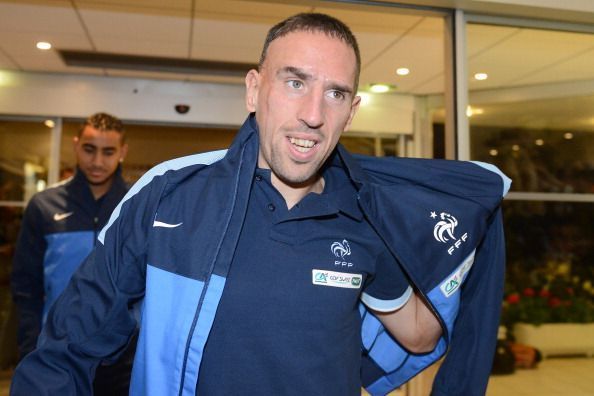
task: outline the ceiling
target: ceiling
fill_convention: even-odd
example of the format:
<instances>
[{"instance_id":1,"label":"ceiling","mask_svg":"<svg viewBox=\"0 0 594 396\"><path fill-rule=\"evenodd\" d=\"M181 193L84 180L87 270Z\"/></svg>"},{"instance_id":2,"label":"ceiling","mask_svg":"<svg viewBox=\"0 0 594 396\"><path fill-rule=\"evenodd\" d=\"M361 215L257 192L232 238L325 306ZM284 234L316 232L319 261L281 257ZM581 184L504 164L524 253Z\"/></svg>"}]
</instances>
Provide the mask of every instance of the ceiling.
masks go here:
<instances>
[{"instance_id":1,"label":"ceiling","mask_svg":"<svg viewBox=\"0 0 594 396\"><path fill-rule=\"evenodd\" d=\"M257 62L266 32L271 25L292 14L310 11L329 13L345 21L352 29L359 40L362 58L361 89L372 83L381 82L393 85L395 93L422 95L438 95L444 91L444 21L438 14L415 14L399 8L356 6L326 2L319 6L306 5L302 2L291 2L220 0L42 0L0 1L0 69L33 72L74 73L114 76L234 83L242 83L243 77L181 72L164 69L160 72L137 64L135 70L106 67L67 66L58 51L64 50L200 61L233 62L252 64ZM591 85L594 81L594 34L573 33L500 26L468 25L468 57L469 86L472 92L491 91L505 94L510 88L534 87L535 92L551 84L574 86L583 82ZM594 87L589 94L582 91L574 105L586 112L580 116L593 121L585 126L594 130ZM548 117L557 109L555 104L541 101L540 105L531 107L533 117ZM484 110L482 122L501 122L501 117L488 111L489 103L478 103ZM53 49L41 52L34 45L39 40L52 42ZM477 72L488 72L490 77L484 81L477 81L470 77ZM412 71L408 76L397 76L395 70L403 65Z\"/></svg>"}]
</instances>

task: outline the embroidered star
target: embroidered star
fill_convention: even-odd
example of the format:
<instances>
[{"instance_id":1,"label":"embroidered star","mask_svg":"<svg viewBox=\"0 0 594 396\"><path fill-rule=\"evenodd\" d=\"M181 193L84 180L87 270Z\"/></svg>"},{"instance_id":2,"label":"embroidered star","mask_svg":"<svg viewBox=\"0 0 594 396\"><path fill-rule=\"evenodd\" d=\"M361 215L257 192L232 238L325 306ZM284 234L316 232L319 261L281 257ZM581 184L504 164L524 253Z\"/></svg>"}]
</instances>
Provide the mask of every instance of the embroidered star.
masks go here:
<instances>
[{"instance_id":1,"label":"embroidered star","mask_svg":"<svg viewBox=\"0 0 594 396\"><path fill-rule=\"evenodd\" d=\"M431 213L430 217L434 219L438 216L437 215L435 211L431 211Z\"/></svg>"}]
</instances>

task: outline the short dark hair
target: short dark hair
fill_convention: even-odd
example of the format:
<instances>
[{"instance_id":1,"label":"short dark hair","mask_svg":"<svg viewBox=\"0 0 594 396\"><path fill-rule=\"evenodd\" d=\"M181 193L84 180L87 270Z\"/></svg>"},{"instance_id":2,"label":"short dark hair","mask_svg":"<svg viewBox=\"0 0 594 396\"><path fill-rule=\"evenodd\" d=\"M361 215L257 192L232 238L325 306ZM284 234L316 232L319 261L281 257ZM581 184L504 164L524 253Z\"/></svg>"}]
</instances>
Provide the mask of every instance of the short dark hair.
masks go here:
<instances>
[{"instance_id":1,"label":"short dark hair","mask_svg":"<svg viewBox=\"0 0 594 396\"><path fill-rule=\"evenodd\" d=\"M340 39L353 49L356 59L355 91L358 86L361 65L360 52L356 38L348 26L341 21L329 15L318 13L301 13L290 17L272 27L268 32L261 55L259 63L259 67L261 68L266 58L268 48L271 42L290 33L299 31L314 32L320 32L324 33L330 37Z\"/></svg>"},{"instance_id":2,"label":"short dark hair","mask_svg":"<svg viewBox=\"0 0 594 396\"><path fill-rule=\"evenodd\" d=\"M85 127L89 126L93 128L103 132L108 131L115 131L121 135L121 142L124 143L125 141L125 131L124 126L121 120L114 116L107 113L100 112L92 115L86 119L79 131L79 138L85 128Z\"/></svg>"}]
</instances>

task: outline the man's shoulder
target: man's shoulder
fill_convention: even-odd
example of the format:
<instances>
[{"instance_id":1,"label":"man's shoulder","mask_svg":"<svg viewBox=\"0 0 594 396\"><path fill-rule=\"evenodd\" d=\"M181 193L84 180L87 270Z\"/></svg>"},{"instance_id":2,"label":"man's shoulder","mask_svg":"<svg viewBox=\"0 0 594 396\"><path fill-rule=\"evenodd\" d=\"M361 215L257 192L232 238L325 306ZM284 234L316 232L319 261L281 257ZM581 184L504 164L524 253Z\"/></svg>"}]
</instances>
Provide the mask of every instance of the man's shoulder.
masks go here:
<instances>
[{"instance_id":1,"label":"man's shoulder","mask_svg":"<svg viewBox=\"0 0 594 396\"><path fill-rule=\"evenodd\" d=\"M212 168L212 165L224 157L226 150L220 150L211 152L201 153L173 159L163 162L155 166L148 171L135 183L129 189L124 200L125 201L132 198L149 199L162 199L164 196L172 194L176 195L188 192L188 188L195 188L202 181L206 180Z\"/></svg>"},{"instance_id":2,"label":"man's shoulder","mask_svg":"<svg viewBox=\"0 0 594 396\"><path fill-rule=\"evenodd\" d=\"M167 182L173 184L179 183L192 176L202 176L209 167L223 158L227 150L214 151L190 155L169 160L161 163L155 166L145 173L138 182L145 183L149 183L158 180L161 176L166 176Z\"/></svg>"},{"instance_id":3,"label":"man's shoulder","mask_svg":"<svg viewBox=\"0 0 594 396\"><path fill-rule=\"evenodd\" d=\"M55 184L50 185L45 189L41 191L35 193L28 202L28 206L32 207L36 206L42 208L48 206L48 205L53 206L61 204L65 204L68 197L68 195L66 191L66 187L69 181L70 180L66 180Z\"/></svg>"}]
</instances>

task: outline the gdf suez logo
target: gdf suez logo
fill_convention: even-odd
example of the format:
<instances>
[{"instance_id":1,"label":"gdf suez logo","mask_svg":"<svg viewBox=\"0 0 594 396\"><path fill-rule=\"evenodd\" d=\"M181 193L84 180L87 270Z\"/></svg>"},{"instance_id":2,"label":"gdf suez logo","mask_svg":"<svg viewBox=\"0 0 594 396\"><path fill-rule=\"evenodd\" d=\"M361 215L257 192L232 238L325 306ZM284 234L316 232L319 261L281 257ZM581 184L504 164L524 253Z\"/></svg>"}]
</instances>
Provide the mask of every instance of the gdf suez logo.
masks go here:
<instances>
[{"instance_id":1,"label":"gdf suez logo","mask_svg":"<svg viewBox=\"0 0 594 396\"><path fill-rule=\"evenodd\" d=\"M433 232L434 238L439 242L451 244L447 251L449 255L453 254L455 250L459 248L468 238L468 233L464 233L460 238L456 238L455 234L455 230L458 225L458 220L452 215L442 211L438 217L435 211L432 211L430 216L433 220L439 217L439 221L435 224Z\"/></svg>"}]
</instances>

